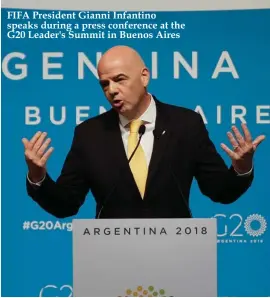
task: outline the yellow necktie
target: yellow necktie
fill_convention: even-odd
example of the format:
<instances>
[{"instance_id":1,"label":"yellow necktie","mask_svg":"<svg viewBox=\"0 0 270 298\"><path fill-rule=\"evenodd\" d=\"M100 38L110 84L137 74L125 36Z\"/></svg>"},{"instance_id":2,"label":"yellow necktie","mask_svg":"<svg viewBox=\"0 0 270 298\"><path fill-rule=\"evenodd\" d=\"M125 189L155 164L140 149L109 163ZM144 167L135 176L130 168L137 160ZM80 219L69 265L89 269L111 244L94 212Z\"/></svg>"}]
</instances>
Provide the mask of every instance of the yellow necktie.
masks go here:
<instances>
[{"instance_id":1,"label":"yellow necktie","mask_svg":"<svg viewBox=\"0 0 270 298\"><path fill-rule=\"evenodd\" d=\"M138 188L142 198L143 198L144 195L147 176L148 169L146 160L144 152L140 144L136 151L131 160L129 165ZM139 128L143 122L144 121L138 120L133 120L130 124L130 133L128 139L128 158L130 157L134 150L138 142L139 133L138 135Z\"/></svg>"}]
</instances>

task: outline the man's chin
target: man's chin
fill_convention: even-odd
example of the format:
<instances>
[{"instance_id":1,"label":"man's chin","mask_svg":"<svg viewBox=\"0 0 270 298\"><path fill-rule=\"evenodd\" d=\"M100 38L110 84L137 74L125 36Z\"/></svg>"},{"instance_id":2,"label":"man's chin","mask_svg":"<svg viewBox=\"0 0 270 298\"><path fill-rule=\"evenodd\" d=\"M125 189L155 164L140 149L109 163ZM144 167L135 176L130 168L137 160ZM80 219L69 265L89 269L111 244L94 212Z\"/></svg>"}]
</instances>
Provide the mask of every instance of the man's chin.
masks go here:
<instances>
[{"instance_id":1,"label":"man's chin","mask_svg":"<svg viewBox=\"0 0 270 298\"><path fill-rule=\"evenodd\" d=\"M124 103L121 107L113 107L117 113L121 114L123 116L128 119L131 117L132 111L129 109L128 108Z\"/></svg>"},{"instance_id":2,"label":"man's chin","mask_svg":"<svg viewBox=\"0 0 270 298\"><path fill-rule=\"evenodd\" d=\"M120 114L124 116L125 116L126 113L128 113L128 111L125 106L125 105L120 106L122 107L116 107L115 110Z\"/></svg>"}]
</instances>

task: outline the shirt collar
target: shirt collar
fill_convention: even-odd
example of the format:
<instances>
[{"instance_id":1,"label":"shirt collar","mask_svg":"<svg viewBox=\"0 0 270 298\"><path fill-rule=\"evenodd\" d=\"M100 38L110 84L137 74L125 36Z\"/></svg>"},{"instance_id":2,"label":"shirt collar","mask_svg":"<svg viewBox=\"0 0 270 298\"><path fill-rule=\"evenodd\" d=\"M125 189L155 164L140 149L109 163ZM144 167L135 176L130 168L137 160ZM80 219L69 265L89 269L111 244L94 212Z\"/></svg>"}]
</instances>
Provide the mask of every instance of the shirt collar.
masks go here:
<instances>
[{"instance_id":1,"label":"shirt collar","mask_svg":"<svg viewBox=\"0 0 270 298\"><path fill-rule=\"evenodd\" d=\"M156 105L154 100L151 94L150 93L151 98L150 103L147 109L139 118L139 119L144 121L146 123L152 123L155 121L156 115ZM123 127L126 127L131 121L125 117L123 115L119 114L119 118L120 122Z\"/></svg>"}]
</instances>

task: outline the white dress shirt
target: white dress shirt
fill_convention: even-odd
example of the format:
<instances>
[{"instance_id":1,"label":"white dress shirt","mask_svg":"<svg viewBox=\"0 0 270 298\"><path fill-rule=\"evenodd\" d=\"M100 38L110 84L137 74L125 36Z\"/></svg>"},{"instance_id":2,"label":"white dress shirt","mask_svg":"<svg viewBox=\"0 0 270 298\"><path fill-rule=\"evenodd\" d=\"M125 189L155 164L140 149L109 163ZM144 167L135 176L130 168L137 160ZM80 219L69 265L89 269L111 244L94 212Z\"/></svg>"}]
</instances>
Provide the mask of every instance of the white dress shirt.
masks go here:
<instances>
[{"instance_id":1,"label":"white dress shirt","mask_svg":"<svg viewBox=\"0 0 270 298\"><path fill-rule=\"evenodd\" d=\"M149 167L150 160L152 155L154 138L153 131L155 129L156 113L156 105L154 100L151 95L151 100L147 110L138 118L143 121L146 128L145 132L141 139L140 143L145 154L146 160L147 160L147 164ZM128 152L127 148L128 144L129 129L129 125L128 125L131 121L124 117L123 115L119 114L119 119L120 119L119 123L123 142L126 153L127 157L128 156Z\"/></svg>"}]
</instances>

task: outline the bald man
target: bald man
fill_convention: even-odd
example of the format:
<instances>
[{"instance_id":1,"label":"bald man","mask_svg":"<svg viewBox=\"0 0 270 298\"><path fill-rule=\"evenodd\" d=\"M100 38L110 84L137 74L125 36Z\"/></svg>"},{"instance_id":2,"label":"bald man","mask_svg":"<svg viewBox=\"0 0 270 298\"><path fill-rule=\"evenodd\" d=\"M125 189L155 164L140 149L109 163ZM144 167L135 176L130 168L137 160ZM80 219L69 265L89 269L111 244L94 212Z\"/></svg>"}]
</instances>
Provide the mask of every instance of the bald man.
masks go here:
<instances>
[{"instance_id":1,"label":"bald man","mask_svg":"<svg viewBox=\"0 0 270 298\"><path fill-rule=\"evenodd\" d=\"M71 148L66 158L61 174L54 182L46 170L46 163L54 149L48 147L51 141L45 132L37 132L31 140L23 139L26 160L28 168L27 183L28 194L46 211L60 218L76 215L85 200L87 193L91 190L96 202L96 218L182 218L193 217L189 205L189 194L193 179L197 180L201 192L215 202L226 204L236 201L251 185L254 175L253 155L257 147L266 136L259 136L253 141L246 125L242 126L243 134L235 127L227 134L233 149L228 148L224 143L220 145L231 158L233 164L228 168L210 140L207 131L200 115L188 109L163 103L147 91L150 77L149 72L140 56L134 49L124 46L117 46L108 50L101 58L98 65L98 74L101 87L112 107L110 111L85 121L76 127Z\"/></svg>"}]
</instances>

